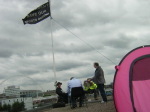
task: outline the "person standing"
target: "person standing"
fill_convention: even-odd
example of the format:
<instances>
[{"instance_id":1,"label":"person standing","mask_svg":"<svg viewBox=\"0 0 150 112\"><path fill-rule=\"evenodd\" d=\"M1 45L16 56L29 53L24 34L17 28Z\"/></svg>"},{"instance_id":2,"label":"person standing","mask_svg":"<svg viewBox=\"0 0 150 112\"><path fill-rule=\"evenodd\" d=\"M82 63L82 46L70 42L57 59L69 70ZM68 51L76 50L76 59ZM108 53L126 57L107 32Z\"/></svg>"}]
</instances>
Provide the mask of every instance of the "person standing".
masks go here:
<instances>
[{"instance_id":1,"label":"person standing","mask_svg":"<svg viewBox=\"0 0 150 112\"><path fill-rule=\"evenodd\" d=\"M92 77L93 82L95 82L96 83L98 87L97 87L99 90L103 100L102 99L101 103L107 102L107 99L106 94L104 88L105 78L104 77L104 73L103 69L99 66L99 63L95 62L93 65L96 70L95 69L95 74L93 78Z\"/></svg>"}]
</instances>

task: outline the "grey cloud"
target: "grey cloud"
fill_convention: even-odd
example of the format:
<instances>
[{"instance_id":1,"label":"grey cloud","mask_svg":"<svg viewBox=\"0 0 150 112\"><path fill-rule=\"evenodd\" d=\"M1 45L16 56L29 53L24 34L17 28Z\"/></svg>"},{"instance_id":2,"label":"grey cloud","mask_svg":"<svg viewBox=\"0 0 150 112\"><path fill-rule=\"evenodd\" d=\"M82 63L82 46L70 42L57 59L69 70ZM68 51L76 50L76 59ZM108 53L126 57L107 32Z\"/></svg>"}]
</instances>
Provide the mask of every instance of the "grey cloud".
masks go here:
<instances>
[{"instance_id":1,"label":"grey cloud","mask_svg":"<svg viewBox=\"0 0 150 112\"><path fill-rule=\"evenodd\" d=\"M11 51L3 50L5 49L1 50L0 51L0 57L3 58L7 58L11 56L12 54L12 52Z\"/></svg>"},{"instance_id":2,"label":"grey cloud","mask_svg":"<svg viewBox=\"0 0 150 112\"><path fill-rule=\"evenodd\" d=\"M115 48L121 49L125 49L129 47L130 45L130 44L135 40L129 37L124 36L126 35L120 35L122 36L118 36L120 37L115 39L114 38L110 40L109 39L106 43L105 41L105 45L114 47Z\"/></svg>"},{"instance_id":3,"label":"grey cloud","mask_svg":"<svg viewBox=\"0 0 150 112\"><path fill-rule=\"evenodd\" d=\"M38 70L18 70L18 72L20 72L22 74L29 74L27 75L31 74L35 74L41 72Z\"/></svg>"},{"instance_id":4,"label":"grey cloud","mask_svg":"<svg viewBox=\"0 0 150 112\"><path fill-rule=\"evenodd\" d=\"M73 59L71 60L67 60L69 61L62 62L59 64L57 64L57 66L56 70L58 71L62 71L72 69L78 68L83 66L87 64L85 63L81 62L83 63L79 62L73 61Z\"/></svg>"},{"instance_id":5,"label":"grey cloud","mask_svg":"<svg viewBox=\"0 0 150 112\"><path fill-rule=\"evenodd\" d=\"M77 77L80 78L87 78L85 79L90 78L94 77L90 74L92 73L88 73L86 74L82 74L82 76Z\"/></svg>"},{"instance_id":6,"label":"grey cloud","mask_svg":"<svg viewBox=\"0 0 150 112\"><path fill-rule=\"evenodd\" d=\"M67 46L65 45L60 45L56 48L56 52L62 53L66 52L64 53L70 53L68 54L73 53L80 53L89 52L93 50L88 47L90 46L86 46L78 45L71 44Z\"/></svg>"}]
</instances>

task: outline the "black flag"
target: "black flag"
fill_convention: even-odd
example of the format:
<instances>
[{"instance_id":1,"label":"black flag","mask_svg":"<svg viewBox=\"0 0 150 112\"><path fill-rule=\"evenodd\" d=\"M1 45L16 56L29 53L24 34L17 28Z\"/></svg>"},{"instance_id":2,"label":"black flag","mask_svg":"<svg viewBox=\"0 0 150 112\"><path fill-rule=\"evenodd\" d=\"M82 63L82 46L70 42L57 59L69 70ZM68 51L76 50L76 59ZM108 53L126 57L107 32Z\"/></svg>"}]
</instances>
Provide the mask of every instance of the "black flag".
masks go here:
<instances>
[{"instance_id":1,"label":"black flag","mask_svg":"<svg viewBox=\"0 0 150 112\"><path fill-rule=\"evenodd\" d=\"M51 16L49 4L49 2L46 3L40 6L34 10L29 13L24 19L22 19L24 24L35 24L45 19L50 16Z\"/></svg>"}]
</instances>

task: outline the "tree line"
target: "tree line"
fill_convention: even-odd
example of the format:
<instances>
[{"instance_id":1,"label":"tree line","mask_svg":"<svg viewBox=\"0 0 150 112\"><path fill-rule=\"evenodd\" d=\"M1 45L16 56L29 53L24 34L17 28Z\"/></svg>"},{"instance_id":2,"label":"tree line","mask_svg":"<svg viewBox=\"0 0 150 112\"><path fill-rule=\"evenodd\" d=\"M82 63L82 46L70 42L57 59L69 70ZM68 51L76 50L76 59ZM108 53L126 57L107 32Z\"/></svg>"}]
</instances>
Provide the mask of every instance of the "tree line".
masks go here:
<instances>
[{"instance_id":1,"label":"tree line","mask_svg":"<svg viewBox=\"0 0 150 112\"><path fill-rule=\"evenodd\" d=\"M12 105L12 106L9 104L5 104L2 106L1 104L0 107L0 111L13 112L19 112L25 110L25 106L24 102L14 102Z\"/></svg>"}]
</instances>

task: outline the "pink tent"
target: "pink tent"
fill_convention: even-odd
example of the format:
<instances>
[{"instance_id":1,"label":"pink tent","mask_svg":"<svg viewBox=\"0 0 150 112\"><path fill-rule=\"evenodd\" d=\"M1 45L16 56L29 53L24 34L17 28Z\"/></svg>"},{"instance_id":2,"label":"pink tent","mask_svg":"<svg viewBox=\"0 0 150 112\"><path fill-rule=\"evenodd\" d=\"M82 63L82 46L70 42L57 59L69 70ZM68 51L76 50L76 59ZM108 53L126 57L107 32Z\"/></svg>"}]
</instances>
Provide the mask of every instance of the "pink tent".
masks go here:
<instances>
[{"instance_id":1,"label":"pink tent","mask_svg":"<svg viewBox=\"0 0 150 112\"><path fill-rule=\"evenodd\" d=\"M146 45L148 46L142 46L135 49L129 52L121 61L117 67L116 65L116 71L114 79L114 101L116 109L117 112L150 112L150 45Z\"/></svg>"}]
</instances>

